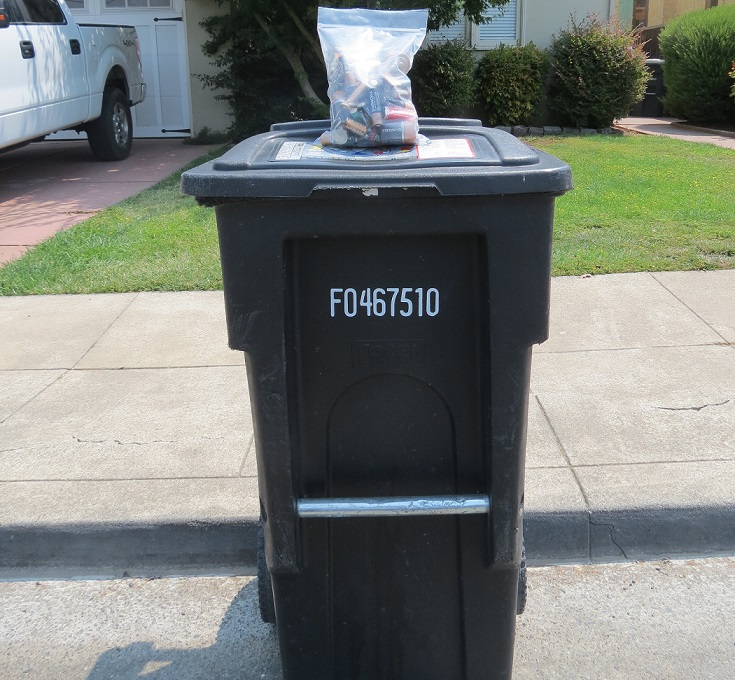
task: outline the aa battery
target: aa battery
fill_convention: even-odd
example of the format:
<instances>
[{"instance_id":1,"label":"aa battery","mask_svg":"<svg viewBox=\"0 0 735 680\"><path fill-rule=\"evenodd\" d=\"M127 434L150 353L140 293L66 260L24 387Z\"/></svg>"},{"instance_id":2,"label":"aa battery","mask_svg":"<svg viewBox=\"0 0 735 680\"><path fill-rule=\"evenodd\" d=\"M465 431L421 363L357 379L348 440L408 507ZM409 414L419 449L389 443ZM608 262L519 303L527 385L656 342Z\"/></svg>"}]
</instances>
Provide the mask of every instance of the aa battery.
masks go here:
<instances>
[{"instance_id":1,"label":"aa battery","mask_svg":"<svg viewBox=\"0 0 735 680\"><path fill-rule=\"evenodd\" d=\"M372 127L376 127L382 125L383 120L384 100L379 89L375 88L371 88L366 92L362 108L369 119Z\"/></svg>"},{"instance_id":2,"label":"aa battery","mask_svg":"<svg viewBox=\"0 0 735 680\"><path fill-rule=\"evenodd\" d=\"M416 142L418 135L418 123L408 121L402 122L395 121L391 122L385 122L379 130L377 137L381 145L408 144L412 144Z\"/></svg>"},{"instance_id":3,"label":"aa battery","mask_svg":"<svg viewBox=\"0 0 735 680\"><path fill-rule=\"evenodd\" d=\"M417 114L413 106L397 105L392 106L386 106L384 110L384 121L415 121L417 117Z\"/></svg>"}]
</instances>

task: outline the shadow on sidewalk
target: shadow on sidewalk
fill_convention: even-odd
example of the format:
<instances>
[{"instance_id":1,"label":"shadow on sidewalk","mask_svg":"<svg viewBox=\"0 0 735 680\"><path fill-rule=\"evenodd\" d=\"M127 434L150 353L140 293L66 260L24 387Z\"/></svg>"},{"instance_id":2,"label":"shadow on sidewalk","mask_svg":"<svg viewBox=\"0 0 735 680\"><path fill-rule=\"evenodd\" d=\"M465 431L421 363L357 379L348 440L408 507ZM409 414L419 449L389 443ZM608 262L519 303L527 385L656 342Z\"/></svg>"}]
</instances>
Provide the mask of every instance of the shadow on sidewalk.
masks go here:
<instances>
[{"instance_id":1,"label":"shadow on sidewalk","mask_svg":"<svg viewBox=\"0 0 735 680\"><path fill-rule=\"evenodd\" d=\"M261 622L257 602L257 580L254 579L239 592L230 605L223 618L214 645L199 649L159 649L149 642L136 642L121 648L114 648L102 654L88 676L88 680L129 680L141 678L148 680L202 680L216 678L220 680L281 680L282 674L275 627Z\"/></svg>"}]
</instances>

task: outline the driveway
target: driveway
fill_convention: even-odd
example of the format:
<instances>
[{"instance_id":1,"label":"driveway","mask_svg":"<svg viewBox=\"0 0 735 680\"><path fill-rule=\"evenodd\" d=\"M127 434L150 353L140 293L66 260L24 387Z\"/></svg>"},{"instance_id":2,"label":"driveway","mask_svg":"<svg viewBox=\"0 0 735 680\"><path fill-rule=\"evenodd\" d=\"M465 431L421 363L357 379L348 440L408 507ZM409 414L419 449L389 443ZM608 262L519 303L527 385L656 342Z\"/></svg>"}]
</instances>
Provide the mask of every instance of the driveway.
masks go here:
<instances>
[{"instance_id":1,"label":"driveway","mask_svg":"<svg viewBox=\"0 0 735 680\"><path fill-rule=\"evenodd\" d=\"M103 209L148 188L207 152L213 147L185 144L179 139L135 139L131 156L124 161L109 163L95 161L86 141L43 141L0 155L0 264L18 258L30 247L88 218Z\"/></svg>"}]
</instances>

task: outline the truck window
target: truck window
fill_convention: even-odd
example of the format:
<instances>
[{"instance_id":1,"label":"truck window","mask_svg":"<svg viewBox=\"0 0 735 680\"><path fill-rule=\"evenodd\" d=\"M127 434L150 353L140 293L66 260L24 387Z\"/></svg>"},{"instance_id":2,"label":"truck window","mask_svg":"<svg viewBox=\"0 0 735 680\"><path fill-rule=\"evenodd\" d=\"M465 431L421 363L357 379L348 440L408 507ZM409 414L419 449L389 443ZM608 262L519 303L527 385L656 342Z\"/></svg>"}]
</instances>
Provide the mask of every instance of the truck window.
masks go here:
<instances>
[{"instance_id":1,"label":"truck window","mask_svg":"<svg viewBox=\"0 0 735 680\"><path fill-rule=\"evenodd\" d=\"M65 24L66 20L62 11L56 0L6 0L6 9L11 23L22 24Z\"/></svg>"}]
</instances>

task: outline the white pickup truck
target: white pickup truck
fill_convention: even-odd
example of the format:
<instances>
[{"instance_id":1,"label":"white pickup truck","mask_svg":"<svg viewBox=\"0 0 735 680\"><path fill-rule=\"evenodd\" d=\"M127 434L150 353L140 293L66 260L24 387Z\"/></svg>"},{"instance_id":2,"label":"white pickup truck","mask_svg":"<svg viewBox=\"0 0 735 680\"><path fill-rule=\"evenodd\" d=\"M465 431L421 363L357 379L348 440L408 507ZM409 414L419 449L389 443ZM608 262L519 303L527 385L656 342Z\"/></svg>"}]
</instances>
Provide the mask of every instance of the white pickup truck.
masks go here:
<instances>
[{"instance_id":1,"label":"white pickup truck","mask_svg":"<svg viewBox=\"0 0 735 680\"><path fill-rule=\"evenodd\" d=\"M138 40L134 27L77 24L64 0L0 0L0 62L3 72L0 82L0 151L13 149L61 130L85 131L94 156L100 160L122 160L130 154L133 136L131 107L144 100L145 92Z\"/></svg>"}]
</instances>

